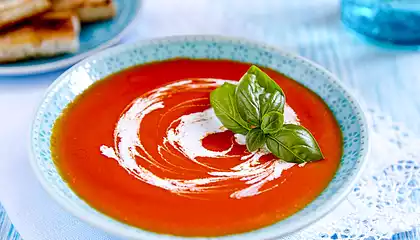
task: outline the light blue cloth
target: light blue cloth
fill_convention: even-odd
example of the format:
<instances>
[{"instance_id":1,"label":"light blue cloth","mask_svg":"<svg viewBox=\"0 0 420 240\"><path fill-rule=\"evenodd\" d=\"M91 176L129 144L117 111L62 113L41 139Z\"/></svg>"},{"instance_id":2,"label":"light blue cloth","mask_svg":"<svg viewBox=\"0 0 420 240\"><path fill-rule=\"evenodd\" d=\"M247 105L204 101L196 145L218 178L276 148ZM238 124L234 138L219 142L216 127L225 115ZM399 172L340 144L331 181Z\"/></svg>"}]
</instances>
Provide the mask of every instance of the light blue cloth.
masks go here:
<instances>
[{"instance_id":1,"label":"light blue cloth","mask_svg":"<svg viewBox=\"0 0 420 240\"><path fill-rule=\"evenodd\" d=\"M392 116L394 120L404 122L413 132L420 133L420 96L420 75L417 69L420 58L419 53L386 50L366 44L345 31L339 20L339 11L338 0L316 0L312 1L300 0L291 1L277 0L256 1L252 0L186 0L180 1L164 0L143 1L142 15L138 20L137 26L124 41L131 41L169 35L190 34L212 34L242 37L264 42L302 55L324 66L340 77L345 84L356 90L367 102L381 107L384 112ZM41 75L26 77L0 77L0 201L8 211L11 219L26 240L85 239L115 239L102 232L86 225L65 212L46 195L36 181L28 165L26 149L30 122L37 104L46 88L61 72L55 72ZM8 223L0 209L0 240L18 239ZM394 239L416 239L420 235L413 232L408 235L397 235ZM20 179L26 179L25 186L19 185ZM54 229L45 229L49 225L53 225Z\"/></svg>"},{"instance_id":2,"label":"light blue cloth","mask_svg":"<svg viewBox=\"0 0 420 240\"><path fill-rule=\"evenodd\" d=\"M21 240L21 238L19 234L15 228L14 228L5 211L0 204L0 240Z\"/></svg>"}]
</instances>

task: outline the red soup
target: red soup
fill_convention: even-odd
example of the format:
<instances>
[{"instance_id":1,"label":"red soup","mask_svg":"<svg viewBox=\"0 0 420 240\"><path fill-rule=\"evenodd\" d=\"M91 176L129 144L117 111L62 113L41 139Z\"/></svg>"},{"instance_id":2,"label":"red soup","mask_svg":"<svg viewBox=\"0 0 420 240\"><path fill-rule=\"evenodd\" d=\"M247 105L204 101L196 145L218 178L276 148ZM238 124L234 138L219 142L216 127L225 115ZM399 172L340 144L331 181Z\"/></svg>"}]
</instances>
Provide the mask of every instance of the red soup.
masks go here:
<instances>
[{"instance_id":1,"label":"red soup","mask_svg":"<svg viewBox=\"0 0 420 240\"><path fill-rule=\"evenodd\" d=\"M264 69L284 90L286 97L285 122L298 122L309 130L317 140L324 155L324 159L304 165L297 165L276 160L272 154L251 153L247 151L242 137L225 129L215 116L209 102L209 93L227 80L238 81L251 65L232 61L175 59L138 66L122 71L92 85L72 102L56 122L53 130L52 145L53 158L62 176L74 192L94 208L115 219L148 231L183 236L217 236L244 232L270 225L287 217L300 210L317 197L326 187L337 170L342 152L342 141L341 132L333 115L323 101L315 94L296 82L270 69Z\"/></svg>"}]
</instances>

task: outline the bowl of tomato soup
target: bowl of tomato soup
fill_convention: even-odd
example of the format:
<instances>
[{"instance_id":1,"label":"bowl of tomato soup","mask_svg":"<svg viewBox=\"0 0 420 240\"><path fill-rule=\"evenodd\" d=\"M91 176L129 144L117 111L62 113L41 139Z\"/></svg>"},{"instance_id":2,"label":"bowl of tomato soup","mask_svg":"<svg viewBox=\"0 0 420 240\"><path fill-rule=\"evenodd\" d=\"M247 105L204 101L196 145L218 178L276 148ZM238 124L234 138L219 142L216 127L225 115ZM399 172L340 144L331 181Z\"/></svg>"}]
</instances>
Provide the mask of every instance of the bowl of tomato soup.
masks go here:
<instances>
[{"instance_id":1,"label":"bowl of tomato soup","mask_svg":"<svg viewBox=\"0 0 420 240\"><path fill-rule=\"evenodd\" d=\"M245 40L211 36L178 36L144 41L108 49L81 62L65 72L50 86L36 114L31 135L32 156L31 163L38 179L49 194L69 212L90 224L120 237L135 239L269 239L294 233L319 219L332 210L342 201L353 187L365 165L368 146L367 126L360 108L356 101L334 76L321 67L301 57L258 43ZM216 106L211 99L212 92L223 86L236 86L253 64L281 88L282 98L267 98L264 106L254 106L255 98L245 96L245 104L228 94ZM247 132L263 129L254 139L236 127L242 124L238 119L259 107L273 107L278 99L283 101L277 116L282 116L278 132L270 130L279 118L273 118L255 123L245 121ZM250 151L252 142L259 137L273 140L259 145L259 150ZM244 90L258 93L262 89L250 86Z\"/></svg>"}]
</instances>

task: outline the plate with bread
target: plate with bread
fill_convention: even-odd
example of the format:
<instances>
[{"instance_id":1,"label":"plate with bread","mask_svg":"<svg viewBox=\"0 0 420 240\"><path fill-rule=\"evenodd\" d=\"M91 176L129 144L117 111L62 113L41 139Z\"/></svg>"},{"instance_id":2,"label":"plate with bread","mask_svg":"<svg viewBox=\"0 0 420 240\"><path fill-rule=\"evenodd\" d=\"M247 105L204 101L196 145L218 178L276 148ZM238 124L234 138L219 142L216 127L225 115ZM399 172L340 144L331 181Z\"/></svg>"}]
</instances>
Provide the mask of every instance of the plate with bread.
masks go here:
<instances>
[{"instance_id":1,"label":"plate with bread","mask_svg":"<svg viewBox=\"0 0 420 240\"><path fill-rule=\"evenodd\" d=\"M68 67L86 57L107 47L117 44L134 22L139 13L140 7L140 0L0 0L0 75L20 75L46 72Z\"/></svg>"}]
</instances>

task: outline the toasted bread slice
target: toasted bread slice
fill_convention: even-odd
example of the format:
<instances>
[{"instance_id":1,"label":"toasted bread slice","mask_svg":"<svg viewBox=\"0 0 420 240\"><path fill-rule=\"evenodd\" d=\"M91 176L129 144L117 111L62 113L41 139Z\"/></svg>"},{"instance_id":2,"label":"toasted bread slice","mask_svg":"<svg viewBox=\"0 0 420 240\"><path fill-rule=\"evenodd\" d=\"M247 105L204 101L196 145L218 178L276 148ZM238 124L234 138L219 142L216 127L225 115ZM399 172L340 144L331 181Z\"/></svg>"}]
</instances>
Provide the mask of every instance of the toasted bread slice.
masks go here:
<instances>
[{"instance_id":1,"label":"toasted bread slice","mask_svg":"<svg viewBox=\"0 0 420 240\"><path fill-rule=\"evenodd\" d=\"M48 10L51 6L50 0L8 0L6 1L0 1L0 29L13 25L28 18L44 12Z\"/></svg>"},{"instance_id":2,"label":"toasted bread slice","mask_svg":"<svg viewBox=\"0 0 420 240\"><path fill-rule=\"evenodd\" d=\"M74 10L82 6L85 1L86 0L52 0L52 7L54 11L73 10Z\"/></svg>"},{"instance_id":3,"label":"toasted bread slice","mask_svg":"<svg viewBox=\"0 0 420 240\"><path fill-rule=\"evenodd\" d=\"M110 19L113 18L116 14L116 7L113 1L111 0L85 0L83 5L79 8L78 9L78 13L80 18L82 22L92 22Z\"/></svg>"},{"instance_id":4,"label":"toasted bread slice","mask_svg":"<svg viewBox=\"0 0 420 240\"><path fill-rule=\"evenodd\" d=\"M116 6L112 0L52 0L53 9L58 10L74 10L78 12L79 17L82 22L92 22L104 20L112 18L116 15Z\"/></svg>"},{"instance_id":5,"label":"toasted bread slice","mask_svg":"<svg viewBox=\"0 0 420 240\"><path fill-rule=\"evenodd\" d=\"M73 33L79 35L81 28L80 24L80 20L78 16L75 12L71 11L57 11L53 12L48 12L42 15L35 19L35 27L39 26L42 28L43 26L45 30L49 30L53 31L55 29L64 33L64 29L68 31L67 33L73 35Z\"/></svg>"},{"instance_id":6,"label":"toasted bread slice","mask_svg":"<svg viewBox=\"0 0 420 240\"><path fill-rule=\"evenodd\" d=\"M79 48L79 40L80 22L76 13L69 12L50 12L30 20L32 21L25 22L7 31L0 34L0 62L12 62L29 58L59 55L59 54L76 52Z\"/></svg>"}]
</instances>

